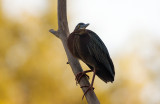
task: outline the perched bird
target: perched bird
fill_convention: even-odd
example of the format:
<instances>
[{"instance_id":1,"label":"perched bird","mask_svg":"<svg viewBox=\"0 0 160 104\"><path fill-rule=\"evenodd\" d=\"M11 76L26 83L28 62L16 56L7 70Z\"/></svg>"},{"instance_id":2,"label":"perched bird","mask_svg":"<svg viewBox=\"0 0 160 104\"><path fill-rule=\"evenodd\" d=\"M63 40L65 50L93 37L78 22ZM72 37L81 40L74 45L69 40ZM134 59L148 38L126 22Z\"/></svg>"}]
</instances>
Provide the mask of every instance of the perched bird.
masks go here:
<instances>
[{"instance_id":1,"label":"perched bird","mask_svg":"<svg viewBox=\"0 0 160 104\"><path fill-rule=\"evenodd\" d=\"M68 36L67 41L67 45L71 53L74 57L79 59L83 61L90 69L91 70L84 71L80 73L79 72L76 76L77 81L79 82L82 76L86 75L86 73L91 72L93 72L93 76L91 84L88 89L84 94L85 95L89 90L94 89L93 86L94 80L96 75L102 80L107 83L108 82L113 82L114 80L115 73L114 68L114 66L109 54L109 53L105 45L102 41L97 34L90 30L86 29L86 27L90 24L79 23L75 28L73 32Z\"/></svg>"}]
</instances>

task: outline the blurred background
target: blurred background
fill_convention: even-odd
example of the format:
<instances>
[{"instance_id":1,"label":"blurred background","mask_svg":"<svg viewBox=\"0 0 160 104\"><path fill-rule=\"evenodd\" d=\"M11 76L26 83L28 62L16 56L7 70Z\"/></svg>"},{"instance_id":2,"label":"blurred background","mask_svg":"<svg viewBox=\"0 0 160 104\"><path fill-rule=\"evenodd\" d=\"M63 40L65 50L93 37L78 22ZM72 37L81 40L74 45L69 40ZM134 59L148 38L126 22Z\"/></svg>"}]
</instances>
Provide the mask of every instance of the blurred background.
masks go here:
<instances>
[{"instance_id":1,"label":"blurred background","mask_svg":"<svg viewBox=\"0 0 160 104\"><path fill-rule=\"evenodd\" d=\"M66 64L67 60L63 47L59 39L58 39L47 31L52 28L57 29L57 0L0 0L0 104L87 104L86 99L82 100L82 96L83 94L80 88L76 84L75 78L71 70L70 66ZM160 28L160 0L79 0L67 0L68 10L68 19L70 31L71 33L78 22L90 23L89 29L91 29L99 35L106 45L114 62L116 74L114 83L103 83L97 76L94 85L96 94L102 104L160 104ZM81 62L83 69L86 70L89 69ZM92 73L88 75L92 78Z\"/></svg>"}]
</instances>

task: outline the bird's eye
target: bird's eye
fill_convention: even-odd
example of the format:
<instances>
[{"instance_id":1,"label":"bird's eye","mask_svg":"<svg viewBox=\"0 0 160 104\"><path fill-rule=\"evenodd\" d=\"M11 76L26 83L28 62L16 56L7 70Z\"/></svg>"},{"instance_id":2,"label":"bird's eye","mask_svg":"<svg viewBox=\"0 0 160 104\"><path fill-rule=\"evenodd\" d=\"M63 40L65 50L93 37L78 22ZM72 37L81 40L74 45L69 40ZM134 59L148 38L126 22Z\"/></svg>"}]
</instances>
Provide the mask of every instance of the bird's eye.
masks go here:
<instances>
[{"instance_id":1,"label":"bird's eye","mask_svg":"<svg viewBox=\"0 0 160 104\"><path fill-rule=\"evenodd\" d=\"M79 30L81 26L78 24L75 28L75 30Z\"/></svg>"},{"instance_id":2,"label":"bird's eye","mask_svg":"<svg viewBox=\"0 0 160 104\"><path fill-rule=\"evenodd\" d=\"M80 27L80 25L78 25L78 30Z\"/></svg>"}]
</instances>

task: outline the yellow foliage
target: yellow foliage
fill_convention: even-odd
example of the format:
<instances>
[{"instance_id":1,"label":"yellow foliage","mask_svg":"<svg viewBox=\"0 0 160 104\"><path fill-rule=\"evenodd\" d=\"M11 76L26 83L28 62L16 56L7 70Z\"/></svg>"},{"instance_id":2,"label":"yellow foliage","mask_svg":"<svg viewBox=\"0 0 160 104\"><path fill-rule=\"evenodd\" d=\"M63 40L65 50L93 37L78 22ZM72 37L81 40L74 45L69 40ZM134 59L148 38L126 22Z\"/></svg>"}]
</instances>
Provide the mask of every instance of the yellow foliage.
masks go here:
<instances>
[{"instance_id":1,"label":"yellow foliage","mask_svg":"<svg viewBox=\"0 0 160 104\"><path fill-rule=\"evenodd\" d=\"M56 2L51 0L50 0L51 4L47 14L41 17L35 17L29 14L25 13L23 20L15 21L5 18L0 7L0 104L87 104L86 100L81 100L83 94L80 88L76 84L75 78L70 68L66 63L67 62L67 58L60 40L47 31L52 28L57 29L57 23ZM106 84L96 77L95 84L94 82L95 91L99 99L102 104L140 104L144 103L142 99L142 92L146 84L148 84L151 80L149 75L144 64L146 62L141 58L137 52L138 48L137 50L127 53L121 55L117 55L113 60L115 67L116 74L114 83L112 84L110 83ZM87 66L82 63L83 69L88 70ZM92 74L92 73L88 75L92 78ZM158 47L158 53L160 50L159 45ZM156 54L159 55L159 53Z\"/></svg>"}]
</instances>

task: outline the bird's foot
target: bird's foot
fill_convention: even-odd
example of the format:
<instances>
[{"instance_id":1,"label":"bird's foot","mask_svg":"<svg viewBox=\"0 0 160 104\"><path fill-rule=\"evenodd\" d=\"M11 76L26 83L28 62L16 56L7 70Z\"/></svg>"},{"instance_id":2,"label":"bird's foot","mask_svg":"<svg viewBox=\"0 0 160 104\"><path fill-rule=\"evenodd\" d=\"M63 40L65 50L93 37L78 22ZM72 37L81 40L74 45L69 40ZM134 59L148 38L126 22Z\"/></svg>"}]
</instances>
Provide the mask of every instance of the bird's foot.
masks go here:
<instances>
[{"instance_id":1,"label":"bird's foot","mask_svg":"<svg viewBox=\"0 0 160 104\"><path fill-rule=\"evenodd\" d=\"M78 84L83 76L86 76L89 80L89 76L84 72L81 72L77 74L75 79L76 81L76 86Z\"/></svg>"},{"instance_id":2,"label":"bird's foot","mask_svg":"<svg viewBox=\"0 0 160 104\"><path fill-rule=\"evenodd\" d=\"M89 88L85 91L83 96L82 99L82 101L86 93L90 90L94 90L95 88L91 85L89 86L81 86L81 88L86 87L87 87Z\"/></svg>"}]
</instances>

